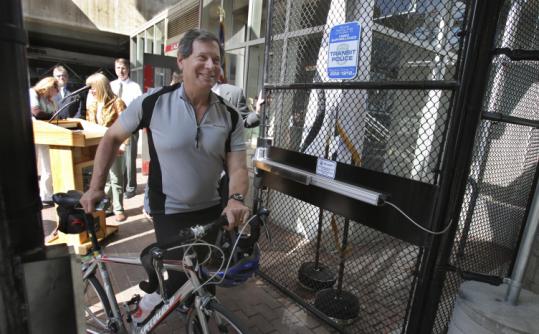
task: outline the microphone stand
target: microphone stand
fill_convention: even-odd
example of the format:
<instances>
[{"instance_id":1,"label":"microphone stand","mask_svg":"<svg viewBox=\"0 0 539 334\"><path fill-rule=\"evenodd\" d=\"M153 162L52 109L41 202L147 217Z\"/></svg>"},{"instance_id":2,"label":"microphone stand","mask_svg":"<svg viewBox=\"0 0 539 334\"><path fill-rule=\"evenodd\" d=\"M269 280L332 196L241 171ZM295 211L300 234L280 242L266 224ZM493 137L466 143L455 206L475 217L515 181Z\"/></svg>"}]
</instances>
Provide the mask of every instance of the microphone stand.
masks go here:
<instances>
[{"instance_id":1,"label":"microphone stand","mask_svg":"<svg viewBox=\"0 0 539 334\"><path fill-rule=\"evenodd\" d=\"M52 123L53 120L57 119L56 125L58 125L58 121L57 117L61 111L65 110L66 108L75 103L80 101L80 95L76 95L73 100L64 105L55 112L51 117L48 122L48 123ZM61 102L62 102L67 98L71 96L67 95Z\"/></svg>"}]
</instances>

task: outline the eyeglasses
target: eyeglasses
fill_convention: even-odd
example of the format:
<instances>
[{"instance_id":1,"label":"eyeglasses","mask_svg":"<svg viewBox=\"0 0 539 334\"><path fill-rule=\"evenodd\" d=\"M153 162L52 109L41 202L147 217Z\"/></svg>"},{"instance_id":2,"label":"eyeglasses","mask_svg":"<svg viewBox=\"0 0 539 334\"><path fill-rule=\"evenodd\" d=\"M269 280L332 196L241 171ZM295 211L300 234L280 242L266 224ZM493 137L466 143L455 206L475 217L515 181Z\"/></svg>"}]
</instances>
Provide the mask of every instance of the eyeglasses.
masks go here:
<instances>
[{"instance_id":1,"label":"eyeglasses","mask_svg":"<svg viewBox=\"0 0 539 334\"><path fill-rule=\"evenodd\" d=\"M56 74L58 75L55 75L53 76L58 78L59 77L67 77L67 75L65 74Z\"/></svg>"}]
</instances>

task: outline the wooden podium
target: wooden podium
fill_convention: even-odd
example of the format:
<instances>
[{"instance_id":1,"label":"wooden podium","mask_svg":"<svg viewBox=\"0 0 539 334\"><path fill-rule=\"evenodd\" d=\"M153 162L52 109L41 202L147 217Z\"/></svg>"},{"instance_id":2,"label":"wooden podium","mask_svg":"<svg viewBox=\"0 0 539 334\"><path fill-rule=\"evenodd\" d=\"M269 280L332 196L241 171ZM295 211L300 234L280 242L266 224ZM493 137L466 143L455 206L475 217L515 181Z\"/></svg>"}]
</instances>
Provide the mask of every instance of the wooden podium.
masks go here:
<instances>
[{"instance_id":1,"label":"wooden podium","mask_svg":"<svg viewBox=\"0 0 539 334\"><path fill-rule=\"evenodd\" d=\"M85 191L85 176L90 175L97 146L108 128L80 119L69 119L50 122L35 120L33 122L34 140L36 144L49 145L49 150L54 192L65 192L72 190ZM47 244L66 243L74 247L76 254L85 253L91 246L86 232L75 235L69 235L58 232L59 237ZM99 221L98 239L102 239L117 231L118 226L107 226L104 211L93 214Z\"/></svg>"}]
</instances>

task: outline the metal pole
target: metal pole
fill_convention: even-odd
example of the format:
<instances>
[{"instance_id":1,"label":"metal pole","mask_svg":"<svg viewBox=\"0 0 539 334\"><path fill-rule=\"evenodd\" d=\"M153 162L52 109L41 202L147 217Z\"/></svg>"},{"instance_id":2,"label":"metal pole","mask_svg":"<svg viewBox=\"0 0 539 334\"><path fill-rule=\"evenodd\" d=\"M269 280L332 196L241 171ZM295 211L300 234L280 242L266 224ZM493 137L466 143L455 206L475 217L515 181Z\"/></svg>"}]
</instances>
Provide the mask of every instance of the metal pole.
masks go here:
<instances>
[{"instance_id":1,"label":"metal pole","mask_svg":"<svg viewBox=\"0 0 539 334\"><path fill-rule=\"evenodd\" d=\"M264 91L263 95L265 100L267 100L267 90L264 86L267 81L269 77L270 50L271 46L271 37L273 6L273 0L268 0L267 7L267 16L265 36L264 67L264 73L262 78L262 82L260 86ZM259 138L263 138L267 136L267 119L266 104L261 106L260 115L261 120L260 123L260 127Z\"/></svg>"},{"instance_id":2,"label":"metal pole","mask_svg":"<svg viewBox=\"0 0 539 334\"><path fill-rule=\"evenodd\" d=\"M520 246L512 276L509 282L506 294L505 301L513 305L517 305L520 292L522 288L522 282L535 237L539 221L539 183L537 181L534 194L530 208L530 213L528 216L523 236L525 236Z\"/></svg>"},{"instance_id":3,"label":"metal pole","mask_svg":"<svg viewBox=\"0 0 539 334\"><path fill-rule=\"evenodd\" d=\"M28 80L26 54L26 34L22 27L23 25L21 4L19 0L0 1L0 71L5 79L0 84L0 113L2 117L0 124L0 152L2 156L0 167L0 232L0 314L0 333L29 333L28 306L25 294L24 280L22 272L23 262L43 257L43 233L41 221L41 203L38 190L31 118L28 101Z\"/></svg>"},{"instance_id":4,"label":"metal pole","mask_svg":"<svg viewBox=\"0 0 539 334\"><path fill-rule=\"evenodd\" d=\"M458 75L460 86L453 98L450 122L448 131L440 181L440 188L433 214L431 228L446 226L451 220L458 219L473 152L473 144L477 128L480 122L480 112L488 77L491 55L499 14L503 4L502 0L489 1L477 0L467 4L470 20L466 27L465 42L459 58L461 69ZM426 243L427 251L423 260L418 278L418 287L414 296L406 333L431 333L437 316L437 310L441 299L446 274L444 270L448 262L458 224L454 224L447 234L436 238L429 238Z\"/></svg>"}]
</instances>

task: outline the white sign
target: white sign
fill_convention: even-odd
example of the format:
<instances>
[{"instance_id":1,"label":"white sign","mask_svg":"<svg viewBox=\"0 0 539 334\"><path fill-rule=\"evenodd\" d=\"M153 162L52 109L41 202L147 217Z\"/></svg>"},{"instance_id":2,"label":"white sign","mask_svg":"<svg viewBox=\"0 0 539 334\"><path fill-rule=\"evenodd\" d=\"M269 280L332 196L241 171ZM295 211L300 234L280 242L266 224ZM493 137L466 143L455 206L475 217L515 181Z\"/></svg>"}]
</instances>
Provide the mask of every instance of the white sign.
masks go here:
<instances>
[{"instance_id":1,"label":"white sign","mask_svg":"<svg viewBox=\"0 0 539 334\"><path fill-rule=\"evenodd\" d=\"M358 58L361 30L361 25L357 22L351 22L332 27L330 31L329 38L328 65L328 77L331 79L352 79L356 77L358 65Z\"/></svg>"},{"instance_id":2,"label":"white sign","mask_svg":"<svg viewBox=\"0 0 539 334\"><path fill-rule=\"evenodd\" d=\"M329 178L334 179L336 174L337 162L321 158L318 158L317 163L316 170L316 174L319 175Z\"/></svg>"}]
</instances>

